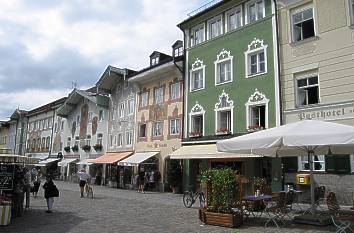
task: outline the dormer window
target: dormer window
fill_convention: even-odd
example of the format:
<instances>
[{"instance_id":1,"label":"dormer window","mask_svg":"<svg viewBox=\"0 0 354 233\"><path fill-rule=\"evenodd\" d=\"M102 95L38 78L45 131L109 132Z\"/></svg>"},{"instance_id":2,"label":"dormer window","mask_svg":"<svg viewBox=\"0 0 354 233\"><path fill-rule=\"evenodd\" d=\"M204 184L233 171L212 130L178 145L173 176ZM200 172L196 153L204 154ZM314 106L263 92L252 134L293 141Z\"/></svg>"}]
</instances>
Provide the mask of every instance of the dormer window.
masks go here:
<instances>
[{"instance_id":1,"label":"dormer window","mask_svg":"<svg viewBox=\"0 0 354 233\"><path fill-rule=\"evenodd\" d=\"M159 62L159 57L153 57L155 58L151 58L151 66L157 65Z\"/></svg>"},{"instance_id":2,"label":"dormer window","mask_svg":"<svg viewBox=\"0 0 354 233\"><path fill-rule=\"evenodd\" d=\"M183 46L183 42L181 40L177 40L172 46L173 51L172 49L173 58L174 57L176 57L183 56L184 52Z\"/></svg>"},{"instance_id":3,"label":"dormer window","mask_svg":"<svg viewBox=\"0 0 354 233\"><path fill-rule=\"evenodd\" d=\"M180 48L175 48L174 53L174 57L178 57L183 55L183 47L178 47Z\"/></svg>"}]
</instances>

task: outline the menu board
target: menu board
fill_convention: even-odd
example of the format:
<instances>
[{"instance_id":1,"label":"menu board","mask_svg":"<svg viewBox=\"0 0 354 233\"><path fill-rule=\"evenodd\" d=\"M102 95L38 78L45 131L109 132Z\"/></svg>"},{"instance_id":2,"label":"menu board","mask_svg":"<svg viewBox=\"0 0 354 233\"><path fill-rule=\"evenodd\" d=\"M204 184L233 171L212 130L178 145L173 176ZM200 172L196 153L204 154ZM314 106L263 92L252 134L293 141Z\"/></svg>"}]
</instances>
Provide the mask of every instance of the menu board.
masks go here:
<instances>
[{"instance_id":1,"label":"menu board","mask_svg":"<svg viewBox=\"0 0 354 233\"><path fill-rule=\"evenodd\" d=\"M14 165L0 165L0 190L12 190L13 188L14 169Z\"/></svg>"}]
</instances>

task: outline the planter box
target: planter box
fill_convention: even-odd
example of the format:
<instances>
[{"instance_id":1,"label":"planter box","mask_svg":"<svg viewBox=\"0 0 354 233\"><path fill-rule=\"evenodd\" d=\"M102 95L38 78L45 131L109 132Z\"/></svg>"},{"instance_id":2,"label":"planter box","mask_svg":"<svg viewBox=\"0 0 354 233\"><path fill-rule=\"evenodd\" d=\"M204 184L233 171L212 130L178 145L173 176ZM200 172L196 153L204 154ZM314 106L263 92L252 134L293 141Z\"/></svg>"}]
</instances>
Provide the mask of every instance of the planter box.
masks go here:
<instances>
[{"instance_id":1,"label":"planter box","mask_svg":"<svg viewBox=\"0 0 354 233\"><path fill-rule=\"evenodd\" d=\"M214 225L228 227L232 227L232 228L241 226L243 222L243 216L237 213L231 214L209 212L205 210L201 209L199 211L199 217L201 221L208 225Z\"/></svg>"}]
</instances>

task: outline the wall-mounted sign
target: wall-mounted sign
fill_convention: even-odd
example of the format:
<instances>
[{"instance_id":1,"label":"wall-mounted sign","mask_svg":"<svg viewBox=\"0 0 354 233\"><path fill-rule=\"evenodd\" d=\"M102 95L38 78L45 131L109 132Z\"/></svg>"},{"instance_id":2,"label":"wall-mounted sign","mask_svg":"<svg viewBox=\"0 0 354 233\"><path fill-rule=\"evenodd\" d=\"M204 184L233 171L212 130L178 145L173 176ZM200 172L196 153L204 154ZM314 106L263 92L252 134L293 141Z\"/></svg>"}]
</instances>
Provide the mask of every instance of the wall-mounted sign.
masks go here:
<instances>
[{"instance_id":1,"label":"wall-mounted sign","mask_svg":"<svg viewBox=\"0 0 354 233\"><path fill-rule=\"evenodd\" d=\"M13 188L14 169L14 165L0 165L0 190L12 190Z\"/></svg>"}]
</instances>

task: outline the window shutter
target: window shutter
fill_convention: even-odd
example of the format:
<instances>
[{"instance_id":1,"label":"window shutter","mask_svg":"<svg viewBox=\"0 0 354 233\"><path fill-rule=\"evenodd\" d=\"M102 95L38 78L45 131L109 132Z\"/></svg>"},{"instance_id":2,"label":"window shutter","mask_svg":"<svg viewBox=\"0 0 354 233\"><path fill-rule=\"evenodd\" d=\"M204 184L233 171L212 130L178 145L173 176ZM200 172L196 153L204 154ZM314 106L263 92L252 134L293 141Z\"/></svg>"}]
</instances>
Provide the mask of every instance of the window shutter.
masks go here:
<instances>
[{"instance_id":1,"label":"window shutter","mask_svg":"<svg viewBox=\"0 0 354 233\"><path fill-rule=\"evenodd\" d=\"M283 168L284 172L297 172L298 170L298 157L283 157L282 160Z\"/></svg>"},{"instance_id":2,"label":"window shutter","mask_svg":"<svg viewBox=\"0 0 354 233\"><path fill-rule=\"evenodd\" d=\"M325 158L325 164L326 172L331 173L335 173L335 159L333 155L326 155Z\"/></svg>"},{"instance_id":3,"label":"window shutter","mask_svg":"<svg viewBox=\"0 0 354 233\"><path fill-rule=\"evenodd\" d=\"M339 155L337 156L336 157L335 164L335 168L337 173L349 173L350 171L350 156L348 155Z\"/></svg>"}]
</instances>

